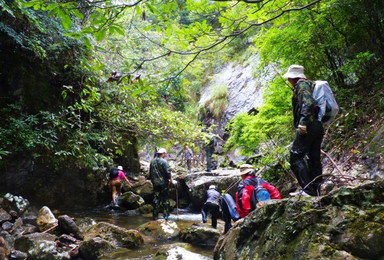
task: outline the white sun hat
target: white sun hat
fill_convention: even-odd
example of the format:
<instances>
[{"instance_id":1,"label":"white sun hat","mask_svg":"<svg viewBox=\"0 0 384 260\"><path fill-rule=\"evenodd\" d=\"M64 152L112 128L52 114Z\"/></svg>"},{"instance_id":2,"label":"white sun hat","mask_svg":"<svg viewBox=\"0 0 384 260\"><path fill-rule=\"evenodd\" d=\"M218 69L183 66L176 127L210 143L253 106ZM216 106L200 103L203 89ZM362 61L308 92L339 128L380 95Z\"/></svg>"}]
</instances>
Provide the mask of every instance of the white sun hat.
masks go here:
<instances>
[{"instance_id":1,"label":"white sun hat","mask_svg":"<svg viewBox=\"0 0 384 260\"><path fill-rule=\"evenodd\" d=\"M291 65L288 69L288 70L283 76L283 78L306 78L306 76L304 74L304 67L300 65Z\"/></svg>"},{"instance_id":2,"label":"white sun hat","mask_svg":"<svg viewBox=\"0 0 384 260\"><path fill-rule=\"evenodd\" d=\"M166 149L164 148L159 148L157 152L159 154L167 153Z\"/></svg>"},{"instance_id":3,"label":"white sun hat","mask_svg":"<svg viewBox=\"0 0 384 260\"><path fill-rule=\"evenodd\" d=\"M123 167L122 166L118 166L117 169L123 171Z\"/></svg>"}]
</instances>

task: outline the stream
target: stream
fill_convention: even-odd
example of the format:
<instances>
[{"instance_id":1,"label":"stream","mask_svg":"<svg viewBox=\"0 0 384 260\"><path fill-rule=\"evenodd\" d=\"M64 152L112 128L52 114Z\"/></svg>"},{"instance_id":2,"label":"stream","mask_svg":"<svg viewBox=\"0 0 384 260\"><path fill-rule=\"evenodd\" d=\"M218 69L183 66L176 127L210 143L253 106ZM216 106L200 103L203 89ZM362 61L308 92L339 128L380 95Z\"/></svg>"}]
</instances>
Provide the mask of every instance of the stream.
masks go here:
<instances>
[{"instance_id":1,"label":"stream","mask_svg":"<svg viewBox=\"0 0 384 260\"><path fill-rule=\"evenodd\" d=\"M147 259L153 259L154 254L161 248L168 245L176 244L193 253L201 255L201 259L213 259L213 248L209 248L199 247L179 241L168 241L170 240L159 241L151 237L145 236L143 234L144 244L138 248L132 249L120 249L113 252L109 258L102 258L102 260L113 259L117 260L134 259L138 260ZM65 214L77 219L91 218L97 222L106 222L129 229L136 229L141 225L146 223L152 221L152 214L141 215L137 216L128 216L122 211L112 210L105 208L97 208L92 210L80 212L63 211L59 214ZM176 222L180 230L184 230L194 224L201 224L201 214L190 212L187 210L179 209L178 213L174 210L171 214L169 220ZM222 232L224 222L219 219L218 222L218 229ZM211 220L209 219L205 225L210 226ZM194 255L193 260L200 260Z\"/></svg>"}]
</instances>

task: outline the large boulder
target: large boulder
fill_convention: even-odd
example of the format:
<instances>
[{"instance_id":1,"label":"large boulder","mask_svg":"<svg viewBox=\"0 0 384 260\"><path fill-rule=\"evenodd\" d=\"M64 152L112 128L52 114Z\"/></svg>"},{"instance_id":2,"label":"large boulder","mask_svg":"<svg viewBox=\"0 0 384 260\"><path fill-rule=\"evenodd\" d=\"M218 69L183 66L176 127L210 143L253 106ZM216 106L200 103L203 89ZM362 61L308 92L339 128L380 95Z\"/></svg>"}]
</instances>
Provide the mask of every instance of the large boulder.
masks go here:
<instances>
[{"instance_id":1,"label":"large boulder","mask_svg":"<svg viewBox=\"0 0 384 260\"><path fill-rule=\"evenodd\" d=\"M58 221L59 229L65 234L73 235L75 237L81 239L85 238L84 237L80 229L72 218L67 215L62 215L58 217Z\"/></svg>"},{"instance_id":2,"label":"large boulder","mask_svg":"<svg viewBox=\"0 0 384 260\"><path fill-rule=\"evenodd\" d=\"M215 247L216 243L218 240L221 234L219 230L212 228L201 226L195 224L183 231L181 236L184 242L190 243L190 244L198 246L209 247Z\"/></svg>"},{"instance_id":3,"label":"large boulder","mask_svg":"<svg viewBox=\"0 0 384 260\"><path fill-rule=\"evenodd\" d=\"M139 176L138 178L138 182L135 183L131 189L134 193L139 195L148 203L152 202L153 198L153 186L151 181L147 180L146 180L144 176Z\"/></svg>"},{"instance_id":4,"label":"large boulder","mask_svg":"<svg viewBox=\"0 0 384 260\"><path fill-rule=\"evenodd\" d=\"M82 258L86 260L90 260L99 259L107 255L111 252L116 249L114 245L106 240L102 238L98 237L94 237L90 239L85 241L84 241L80 244L79 253Z\"/></svg>"},{"instance_id":5,"label":"large boulder","mask_svg":"<svg viewBox=\"0 0 384 260\"><path fill-rule=\"evenodd\" d=\"M16 196L9 193L7 193L4 197L2 203L2 208L9 212L12 211L13 211L17 212L18 216L22 216L23 214L29 206L29 201L20 196Z\"/></svg>"},{"instance_id":6,"label":"large boulder","mask_svg":"<svg viewBox=\"0 0 384 260\"><path fill-rule=\"evenodd\" d=\"M151 221L139 226L138 230L143 234L147 236L150 236L156 239L161 241L166 240L174 240L178 238L180 234L180 230L177 225L176 222L172 221L158 220L154 220L156 221Z\"/></svg>"},{"instance_id":7,"label":"large boulder","mask_svg":"<svg viewBox=\"0 0 384 260\"><path fill-rule=\"evenodd\" d=\"M237 188L236 182L239 180L239 176L233 175L239 171L237 170L217 170L212 172L198 172L189 174L184 177L184 180L188 188L189 188L188 193L194 208L199 209L201 208L204 202L205 196L207 190L210 185L215 185L219 192L226 190L230 187L233 187L227 192L234 196Z\"/></svg>"},{"instance_id":8,"label":"large boulder","mask_svg":"<svg viewBox=\"0 0 384 260\"><path fill-rule=\"evenodd\" d=\"M46 206L44 206L39 210L36 222L38 227L39 227L40 231L44 231L58 224L58 220L55 217L51 210Z\"/></svg>"},{"instance_id":9,"label":"large boulder","mask_svg":"<svg viewBox=\"0 0 384 260\"><path fill-rule=\"evenodd\" d=\"M5 221L10 221L12 218L12 216L5 210L1 208L0 209L0 223L7 222Z\"/></svg>"},{"instance_id":10,"label":"large boulder","mask_svg":"<svg viewBox=\"0 0 384 260\"><path fill-rule=\"evenodd\" d=\"M121 195L119 202L120 205L126 207L130 209L135 209L139 208L145 204L145 203L144 199L140 196L130 191L128 191Z\"/></svg>"},{"instance_id":11,"label":"large boulder","mask_svg":"<svg viewBox=\"0 0 384 260\"><path fill-rule=\"evenodd\" d=\"M133 248L143 245L144 241L140 233L136 230L130 230L108 223L104 222L100 222L91 227L84 236L85 241L92 239L96 237L99 237L107 241L116 247Z\"/></svg>"},{"instance_id":12,"label":"large boulder","mask_svg":"<svg viewBox=\"0 0 384 260\"><path fill-rule=\"evenodd\" d=\"M263 208L256 209L245 218L237 222L231 230L224 236L220 237L214 252L214 259L324 259L380 259L384 254L384 225L382 221L384 214L383 196L384 192L384 181L366 184L355 188L342 188L322 197L294 199L268 202Z\"/></svg>"},{"instance_id":13,"label":"large boulder","mask_svg":"<svg viewBox=\"0 0 384 260\"><path fill-rule=\"evenodd\" d=\"M35 233L23 236L16 239L14 247L17 250L27 253L28 255L27 259L36 260L48 259L59 260L66 259L70 260L70 255L63 248L57 247L55 240L58 238L54 235L46 233Z\"/></svg>"}]
</instances>

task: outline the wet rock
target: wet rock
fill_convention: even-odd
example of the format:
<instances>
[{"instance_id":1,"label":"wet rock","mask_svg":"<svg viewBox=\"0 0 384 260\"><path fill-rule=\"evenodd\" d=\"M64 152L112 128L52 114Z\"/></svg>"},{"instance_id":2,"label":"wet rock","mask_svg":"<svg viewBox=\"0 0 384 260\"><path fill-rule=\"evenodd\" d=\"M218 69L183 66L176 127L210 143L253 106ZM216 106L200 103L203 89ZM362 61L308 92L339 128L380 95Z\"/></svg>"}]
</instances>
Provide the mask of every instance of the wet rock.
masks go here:
<instances>
[{"instance_id":1,"label":"wet rock","mask_svg":"<svg viewBox=\"0 0 384 260\"><path fill-rule=\"evenodd\" d=\"M0 259L7 259L8 254L9 256L10 250L10 249L7 242L4 238L0 236Z\"/></svg>"},{"instance_id":2,"label":"wet rock","mask_svg":"<svg viewBox=\"0 0 384 260\"><path fill-rule=\"evenodd\" d=\"M139 208L139 212L142 214L148 214L153 212L153 206L149 204L145 204L147 205L144 205Z\"/></svg>"},{"instance_id":3,"label":"wet rock","mask_svg":"<svg viewBox=\"0 0 384 260\"><path fill-rule=\"evenodd\" d=\"M177 225L176 222L172 221L159 220L155 220L155 221L148 222L142 225L138 228L139 231L145 235L150 236L158 240L174 240L178 238L180 234L180 230Z\"/></svg>"},{"instance_id":4,"label":"wet rock","mask_svg":"<svg viewBox=\"0 0 384 260\"><path fill-rule=\"evenodd\" d=\"M178 245L171 245L171 246L164 248L161 249L157 252L155 254L152 259L157 260L171 259L184 260L191 260L189 259L198 260L207 260L211 258L209 258L192 252Z\"/></svg>"},{"instance_id":5,"label":"wet rock","mask_svg":"<svg viewBox=\"0 0 384 260\"><path fill-rule=\"evenodd\" d=\"M215 247L216 243L218 240L221 234L219 230L212 228L205 227L196 225L193 225L184 231L183 230L181 236L184 242L187 242L193 245L208 247Z\"/></svg>"},{"instance_id":6,"label":"wet rock","mask_svg":"<svg viewBox=\"0 0 384 260\"><path fill-rule=\"evenodd\" d=\"M10 229L10 233L14 233L17 229L21 228L23 224L23 222L22 218L18 217L20 218L17 218L11 230Z\"/></svg>"},{"instance_id":7,"label":"wet rock","mask_svg":"<svg viewBox=\"0 0 384 260\"><path fill-rule=\"evenodd\" d=\"M214 252L214 259L335 259L378 259L384 255L384 225L382 221L384 217L384 206L382 202L384 191L384 180L352 188L340 188L323 197L312 197L304 199L295 199L276 201L271 201L262 208L254 210L245 218L237 222L225 236L220 237Z\"/></svg>"},{"instance_id":8,"label":"wet rock","mask_svg":"<svg viewBox=\"0 0 384 260\"><path fill-rule=\"evenodd\" d=\"M81 243L80 246L79 250L79 254L82 258L86 260L90 260L99 259L107 255L116 248L115 247L111 242L99 237L95 237Z\"/></svg>"},{"instance_id":9,"label":"wet rock","mask_svg":"<svg viewBox=\"0 0 384 260\"><path fill-rule=\"evenodd\" d=\"M16 250L12 251L10 255L10 259L15 260L23 260L27 259L28 255L27 253Z\"/></svg>"},{"instance_id":10,"label":"wet rock","mask_svg":"<svg viewBox=\"0 0 384 260\"><path fill-rule=\"evenodd\" d=\"M83 239L84 237L80 229L72 218L67 215L62 215L58 217L58 221L59 229L65 234L67 234L75 236L76 238Z\"/></svg>"},{"instance_id":11,"label":"wet rock","mask_svg":"<svg viewBox=\"0 0 384 260\"><path fill-rule=\"evenodd\" d=\"M7 221L10 221L12 218L10 214L7 214L9 213L5 210L0 208L0 223Z\"/></svg>"},{"instance_id":12,"label":"wet rock","mask_svg":"<svg viewBox=\"0 0 384 260\"><path fill-rule=\"evenodd\" d=\"M134 230L130 230L108 223L104 222L100 222L91 227L84 236L84 240L89 240L93 238L98 237L102 238L113 244L113 245L117 247L134 248L143 245L144 241L141 235L138 231Z\"/></svg>"},{"instance_id":13,"label":"wet rock","mask_svg":"<svg viewBox=\"0 0 384 260\"><path fill-rule=\"evenodd\" d=\"M238 180L239 180L239 177L233 175L239 171L237 170L218 170L210 173L206 172L191 173L185 176L185 182L188 188L189 188L188 193L194 208L201 209L204 202L206 191L211 184L215 185L219 192L225 190ZM236 191L237 185L234 185L232 189L228 192L234 197Z\"/></svg>"},{"instance_id":14,"label":"wet rock","mask_svg":"<svg viewBox=\"0 0 384 260\"><path fill-rule=\"evenodd\" d=\"M20 196L15 196L9 193L7 193L4 197L3 204L2 202L2 207L9 212L12 210L16 211L18 215L18 216L22 216L23 214L29 206L29 201L25 199Z\"/></svg>"},{"instance_id":15,"label":"wet rock","mask_svg":"<svg viewBox=\"0 0 384 260\"><path fill-rule=\"evenodd\" d=\"M8 232L12 229L13 225L14 224L8 221L7 221L3 223L1 227L3 231L7 231Z\"/></svg>"},{"instance_id":16,"label":"wet rock","mask_svg":"<svg viewBox=\"0 0 384 260\"><path fill-rule=\"evenodd\" d=\"M58 224L58 220L55 217L51 211L48 207L44 206L39 210L36 222L40 230L40 231L44 231Z\"/></svg>"},{"instance_id":17,"label":"wet rock","mask_svg":"<svg viewBox=\"0 0 384 260\"><path fill-rule=\"evenodd\" d=\"M23 228L22 233L26 235L29 234L34 233L38 231L38 228L35 226L28 224L24 226L23 225L22 230Z\"/></svg>"},{"instance_id":18,"label":"wet rock","mask_svg":"<svg viewBox=\"0 0 384 260\"><path fill-rule=\"evenodd\" d=\"M150 170L149 169L150 163L146 161L142 160L140 160L140 171L146 173Z\"/></svg>"},{"instance_id":19,"label":"wet rock","mask_svg":"<svg viewBox=\"0 0 384 260\"><path fill-rule=\"evenodd\" d=\"M134 193L139 195L148 203L152 202L153 198L153 186L151 181L147 180L146 180L144 176L140 176L139 179L138 183L137 183L131 188Z\"/></svg>"},{"instance_id":20,"label":"wet rock","mask_svg":"<svg viewBox=\"0 0 384 260\"><path fill-rule=\"evenodd\" d=\"M144 205L145 203L144 199L138 195L130 191L128 191L121 195L120 200L119 198L120 204L120 205L126 207L130 209L136 209Z\"/></svg>"},{"instance_id":21,"label":"wet rock","mask_svg":"<svg viewBox=\"0 0 384 260\"><path fill-rule=\"evenodd\" d=\"M80 229L83 233L83 234L88 231L91 227L97 224L97 223L94 219L87 217L83 218L81 218L76 220L75 222Z\"/></svg>"},{"instance_id":22,"label":"wet rock","mask_svg":"<svg viewBox=\"0 0 384 260\"><path fill-rule=\"evenodd\" d=\"M28 254L28 259L36 260L45 259L55 259L59 260L64 259L70 259L69 253L65 251L65 249L60 248L56 247L56 243L55 241L57 237L55 235L44 233L35 233L26 235L16 239L15 242L15 249L24 252Z\"/></svg>"},{"instance_id":23,"label":"wet rock","mask_svg":"<svg viewBox=\"0 0 384 260\"><path fill-rule=\"evenodd\" d=\"M57 239L62 243L68 244L72 244L70 243L74 244L78 242L78 240L77 239L69 235L64 234L62 235Z\"/></svg>"}]
</instances>

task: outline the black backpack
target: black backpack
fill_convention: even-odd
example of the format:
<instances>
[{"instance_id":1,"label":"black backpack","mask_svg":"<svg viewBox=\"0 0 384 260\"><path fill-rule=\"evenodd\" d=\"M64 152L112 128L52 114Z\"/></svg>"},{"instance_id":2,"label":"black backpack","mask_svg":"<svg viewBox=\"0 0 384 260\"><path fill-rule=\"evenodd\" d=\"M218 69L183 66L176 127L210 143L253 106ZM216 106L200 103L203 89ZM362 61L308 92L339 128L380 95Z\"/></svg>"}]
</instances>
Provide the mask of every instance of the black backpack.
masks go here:
<instances>
[{"instance_id":1,"label":"black backpack","mask_svg":"<svg viewBox=\"0 0 384 260\"><path fill-rule=\"evenodd\" d=\"M112 167L114 168L111 168L109 175L110 178L113 179L117 177L118 177L119 173L118 169L116 167Z\"/></svg>"}]
</instances>

